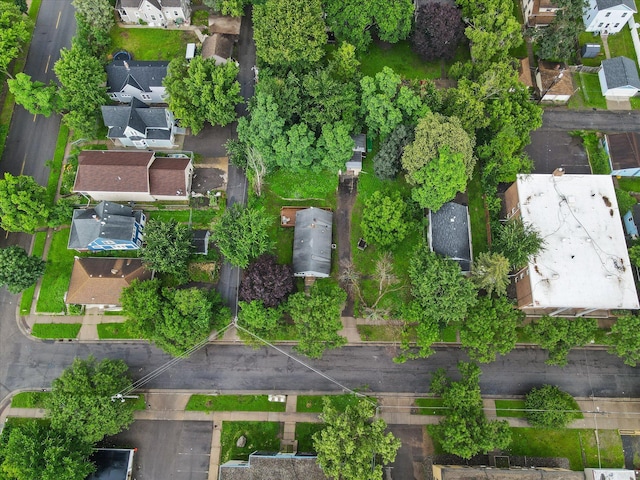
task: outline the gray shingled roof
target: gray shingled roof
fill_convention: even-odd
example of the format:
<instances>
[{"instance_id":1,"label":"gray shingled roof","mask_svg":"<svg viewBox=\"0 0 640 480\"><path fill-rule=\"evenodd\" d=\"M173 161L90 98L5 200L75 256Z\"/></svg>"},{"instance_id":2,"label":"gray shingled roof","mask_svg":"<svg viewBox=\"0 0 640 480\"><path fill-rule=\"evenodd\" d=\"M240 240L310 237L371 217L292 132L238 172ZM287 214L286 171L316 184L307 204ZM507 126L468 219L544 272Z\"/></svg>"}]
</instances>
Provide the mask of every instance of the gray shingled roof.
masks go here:
<instances>
[{"instance_id":1,"label":"gray shingled roof","mask_svg":"<svg viewBox=\"0 0 640 480\"><path fill-rule=\"evenodd\" d=\"M471 270L471 248L469 236L468 211L468 207L452 202L447 202L438 211L429 213L429 228L430 234L429 238L430 248L435 252L446 257L457 261L463 272L467 272Z\"/></svg>"},{"instance_id":2,"label":"gray shingled roof","mask_svg":"<svg viewBox=\"0 0 640 480\"><path fill-rule=\"evenodd\" d=\"M131 240L135 221L139 222L142 214L139 210L134 213L130 207L111 202L101 202L93 208L74 210L72 221L68 249L86 249L91 242L98 238L118 240Z\"/></svg>"},{"instance_id":3,"label":"gray shingled roof","mask_svg":"<svg viewBox=\"0 0 640 480\"><path fill-rule=\"evenodd\" d=\"M601 65L603 70L607 85L609 89L621 87L630 86L640 89L640 79L636 64L633 60L623 56L602 60Z\"/></svg>"},{"instance_id":4,"label":"gray shingled roof","mask_svg":"<svg viewBox=\"0 0 640 480\"><path fill-rule=\"evenodd\" d=\"M620 5L624 5L626 6L635 13L637 12L634 0L596 0L597 5L599 10L615 7Z\"/></svg>"},{"instance_id":5,"label":"gray shingled roof","mask_svg":"<svg viewBox=\"0 0 640 480\"><path fill-rule=\"evenodd\" d=\"M333 213L322 209L312 207L297 212L294 234L293 263L294 275L301 276L314 276L325 277L330 274L331 262L332 227Z\"/></svg>"},{"instance_id":6,"label":"gray shingled roof","mask_svg":"<svg viewBox=\"0 0 640 480\"><path fill-rule=\"evenodd\" d=\"M166 108L162 107L151 107L134 97L130 105L112 106L102 106L102 114L105 125L109 127L108 138L121 138L127 126L128 126L144 134L149 129L155 129L166 130L166 133L160 133L150 132L152 136L147 138L170 138L170 131L171 125L167 125Z\"/></svg>"},{"instance_id":7,"label":"gray shingled roof","mask_svg":"<svg viewBox=\"0 0 640 480\"><path fill-rule=\"evenodd\" d=\"M152 87L161 87L163 79L167 76L168 61L133 61L115 60L106 66L108 92L120 92L127 84L132 85L144 92L150 92Z\"/></svg>"},{"instance_id":8,"label":"gray shingled roof","mask_svg":"<svg viewBox=\"0 0 640 480\"><path fill-rule=\"evenodd\" d=\"M359 134L352 136L353 141L354 139L354 146L353 150L355 151L362 152L362 153L366 152L366 135L364 134Z\"/></svg>"},{"instance_id":9,"label":"gray shingled roof","mask_svg":"<svg viewBox=\"0 0 640 480\"><path fill-rule=\"evenodd\" d=\"M257 452L250 455L248 463L243 463L239 466L232 466L231 464L240 462L229 462L221 466L220 471L220 480L297 480L301 479L308 480L328 480L317 463L317 457L313 456L275 454L268 454Z\"/></svg>"}]
</instances>

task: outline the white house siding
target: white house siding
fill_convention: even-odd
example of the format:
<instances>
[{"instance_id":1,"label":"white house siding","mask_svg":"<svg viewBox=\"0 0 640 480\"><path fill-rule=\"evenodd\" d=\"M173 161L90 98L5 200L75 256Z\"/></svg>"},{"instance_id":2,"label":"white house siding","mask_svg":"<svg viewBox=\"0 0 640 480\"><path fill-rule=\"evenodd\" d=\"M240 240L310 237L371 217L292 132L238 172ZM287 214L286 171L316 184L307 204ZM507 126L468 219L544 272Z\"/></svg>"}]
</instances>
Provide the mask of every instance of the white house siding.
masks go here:
<instances>
[{"instance_id":1,"label":"white house siding","mask_svg":"<svg viewBox=\"0 0 640 480\"><path fill-rule=\"evenodd\" d=\"M589 8L585 12L583 19L585 26L585 30L589 32L606 32L610 34L619 33L622 29L633 16L633 13L626 6L622 5L602 10L597 9L596 0L590 0Z\"/></svg>"},{"instance_id":2,"label":"white house siding","mask_svg":"<svg viewBox=\"0 0 640 480\"><path fill-rule=\"evenodd\" d=\"M163 87L150 87L151 91L149 92L144 92L130 85L125 85L122 91L109 93L110 98L121 103L130 103L133 97L147 104L153 104L166 103L166 89Z\"/></svg>"},{"instance_id":3,"label":"white house siding","mask_svg":"<svg viewBox=\"0 0 640 480\"><path fill-rule=\"evenodd\" d=\"M608 88L605 75L604 73L604 69L601 69L598 73L601 89L603 96L611 98L614 97L618 97L629 98L634 96L639 91L635 87L629 86L614 88Z\"/></svg>"},{"instance_id":4,"label":"white house siding","mask_svg":"<svg viewBox=\"0 0 640 480\"><path fill-rule=\"evenodd\" d=\"M103 201L126 202L130 201L139 202L154 202L154 197L145 192L81 192L87 195L96 201Z\"/></svg>"}]
</instances>

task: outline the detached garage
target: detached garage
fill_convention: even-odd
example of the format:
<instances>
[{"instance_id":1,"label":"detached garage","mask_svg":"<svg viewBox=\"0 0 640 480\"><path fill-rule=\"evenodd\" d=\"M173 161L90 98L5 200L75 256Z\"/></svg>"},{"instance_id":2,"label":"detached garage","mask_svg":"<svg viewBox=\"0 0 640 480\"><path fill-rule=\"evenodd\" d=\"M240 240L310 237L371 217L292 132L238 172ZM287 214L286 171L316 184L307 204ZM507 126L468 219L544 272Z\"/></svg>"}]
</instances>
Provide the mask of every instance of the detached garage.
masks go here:
<instances>
[{"instance_id":1,"label":"detached garage","mask_svg":"<svg viewBox=\"0 0 640 480\"><path fill-rule=\"evenodd\" d=\"M598 74L600 82L602 94L608 98L619 97L628 98L633 96L640 91L640 79L636 64L633 60L623 56L614 58L603 60L601 64L602 67Z\"/></svg>"}]
</instances>

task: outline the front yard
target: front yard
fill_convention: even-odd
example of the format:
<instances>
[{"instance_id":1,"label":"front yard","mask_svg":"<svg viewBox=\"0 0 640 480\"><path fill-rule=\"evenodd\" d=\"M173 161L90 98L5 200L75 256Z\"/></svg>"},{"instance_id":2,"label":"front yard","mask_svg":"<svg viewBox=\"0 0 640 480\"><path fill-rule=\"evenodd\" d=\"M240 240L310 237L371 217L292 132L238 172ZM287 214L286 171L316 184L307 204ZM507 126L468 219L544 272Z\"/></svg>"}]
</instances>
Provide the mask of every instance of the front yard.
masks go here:
<instances>
[{"instance_id":1,"label":"front yard","mask_svg":"<svg viewBox=\"0 0 640 480\"><path fill-rule=\"evenodd\" d=\"M155 61L164 60L169 61L175 58L184 58L187 43L192 43L197 41L195 34L187 30L167 30L159 28L123 28L117 25L112 28L111 32L112 48L114 53L121 50L126 50L132 54L134 60L148 60Z\"/></svg>"}]
</instances>

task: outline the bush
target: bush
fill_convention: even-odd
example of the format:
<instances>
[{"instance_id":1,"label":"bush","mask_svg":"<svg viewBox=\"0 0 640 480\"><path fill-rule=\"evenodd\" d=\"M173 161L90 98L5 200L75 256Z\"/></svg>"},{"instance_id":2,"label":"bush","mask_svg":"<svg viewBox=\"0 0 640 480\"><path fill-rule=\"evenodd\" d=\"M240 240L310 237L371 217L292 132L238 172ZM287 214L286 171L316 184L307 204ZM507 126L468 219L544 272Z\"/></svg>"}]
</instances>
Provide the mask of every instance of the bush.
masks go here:
<instances>
[{"instance_id":1,"label":"bush","mask_svg":"<svg viewBox=\"0 0 640 480\"><path fill-rule=\"evenodd\" d=\"M581 417L578 406L572 396L567 393L560 390L557 386L549 385L544 385L539 388L534 388L527 394L525 402L526 415L527 419L531 425L539 427L556 428L563 428L574 419Z\"/></svg>"}]
</instances>

